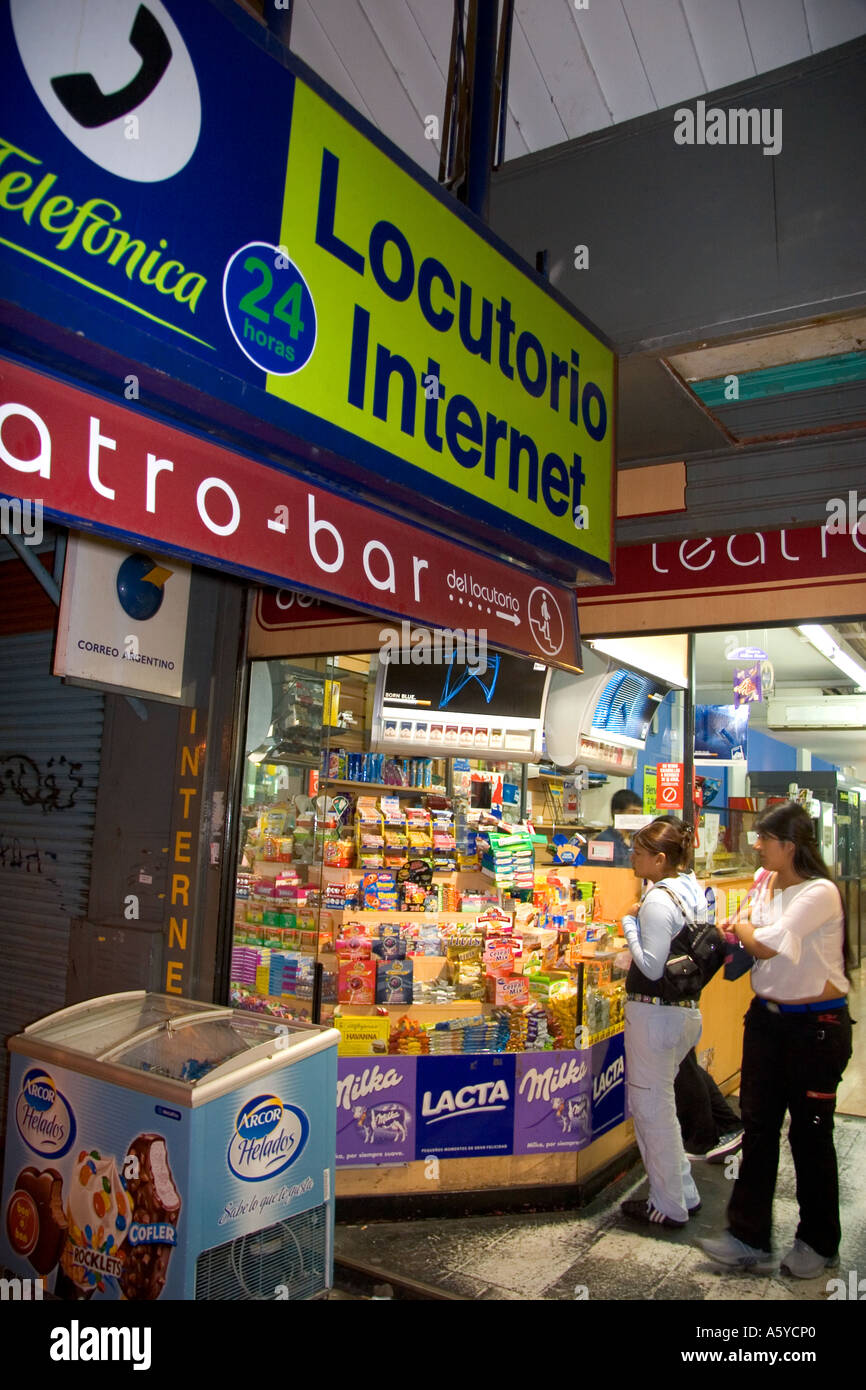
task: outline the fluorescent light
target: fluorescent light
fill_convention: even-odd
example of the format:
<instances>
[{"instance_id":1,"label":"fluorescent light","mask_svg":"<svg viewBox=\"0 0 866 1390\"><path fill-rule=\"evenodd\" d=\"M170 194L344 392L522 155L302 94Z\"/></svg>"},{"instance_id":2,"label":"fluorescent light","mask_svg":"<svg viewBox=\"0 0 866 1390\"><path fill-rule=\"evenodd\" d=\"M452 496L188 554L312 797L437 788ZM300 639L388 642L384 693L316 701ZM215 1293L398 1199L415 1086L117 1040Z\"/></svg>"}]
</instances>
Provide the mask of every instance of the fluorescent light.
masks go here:
<instances>
[{"instance_id":1,"label":"fluorescent light","mask_svg":"<svg viewBox=\"0 0 866 1390\"><path fill-rule=\"evenodd\" d=\"M859 691L866 691L866 669L841 649L827 631L821 625L801 624L797 629L815 648L841 671L854 681Z\"/></svg>"}]
</instances>

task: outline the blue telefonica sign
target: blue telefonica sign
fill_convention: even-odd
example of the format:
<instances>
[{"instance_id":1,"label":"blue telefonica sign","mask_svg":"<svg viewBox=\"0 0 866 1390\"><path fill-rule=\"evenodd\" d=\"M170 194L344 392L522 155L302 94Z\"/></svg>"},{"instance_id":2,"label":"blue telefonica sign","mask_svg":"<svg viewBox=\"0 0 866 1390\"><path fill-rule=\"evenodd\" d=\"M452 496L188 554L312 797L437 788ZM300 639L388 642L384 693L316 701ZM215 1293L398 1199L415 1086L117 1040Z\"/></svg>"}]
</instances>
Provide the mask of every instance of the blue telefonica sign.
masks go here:
<instances>
[{"instance_id":1,"label":"blue telefonica sign","mask_svg":"<svg viewBox=\"0 0 866 1390\"><path fill-rule=\"evenodd\" d=\"M87 351L102 371L132 363L182 382L185 409L201 412L203 392L233 429L412 507L417 514L437 516L514 554L537 554L562 573L610 577L614 386L614 355L599 334L468 213L228 0L3 0L0 10L3 79L0 103L0 297L10 305L62 330L55 339L73 357ZM166 379L148 375L149 389L167 391Z\"/></svg>"}]
</instances>

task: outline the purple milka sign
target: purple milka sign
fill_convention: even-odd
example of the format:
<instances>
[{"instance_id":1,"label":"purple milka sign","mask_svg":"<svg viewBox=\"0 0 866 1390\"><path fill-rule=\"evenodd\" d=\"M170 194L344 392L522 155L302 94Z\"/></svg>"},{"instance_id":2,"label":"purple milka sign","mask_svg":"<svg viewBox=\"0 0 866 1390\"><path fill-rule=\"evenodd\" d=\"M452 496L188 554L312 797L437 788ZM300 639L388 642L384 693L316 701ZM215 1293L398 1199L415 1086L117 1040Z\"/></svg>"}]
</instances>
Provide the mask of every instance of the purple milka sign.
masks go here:
<instances>
[{"instance_id":1,"label":"purple milka sign","mask_svg":"<svg viewBox=\"0 0 866 1390\"><path fill-rule=\"evenodd\" d=\"M581 1149L591 1143L591 1096L592 1076L591 1053L584 1051L526 1053L517 1055L514 1148L515 1155Z\"/></svg>"},{"instance_id":2,"label":"purple milka sign","mask_svg":"<svg viewBox=\"0 0 866 1390\"><path fill-rule=\"evenodd\" d=\"M403 1163L415 1159L416 1057L395 1056L379 1059L364 1056L338 1059L337 1108L337 1165L349 1166Z\"/></svg>"}]
</instances>

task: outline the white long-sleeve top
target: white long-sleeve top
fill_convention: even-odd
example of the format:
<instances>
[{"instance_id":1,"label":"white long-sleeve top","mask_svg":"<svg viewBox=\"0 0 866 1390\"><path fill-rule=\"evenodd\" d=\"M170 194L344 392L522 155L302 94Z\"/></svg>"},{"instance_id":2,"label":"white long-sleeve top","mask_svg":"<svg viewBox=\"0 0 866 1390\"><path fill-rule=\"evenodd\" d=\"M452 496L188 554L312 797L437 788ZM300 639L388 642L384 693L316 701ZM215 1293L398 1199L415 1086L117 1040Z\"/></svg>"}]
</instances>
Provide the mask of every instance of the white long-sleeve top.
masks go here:
<instances>
[{"instance_id":1,"label":"white long-sleeve top","mask_svg":"<svg viewBox=\"0 0 866 1390\"><path fill-rule=\"evenodd\" d=\"M752 905L751 920L755 930L755 940L777 952L773 958L756 960L751 975L754 992L759 996L776 1001L791 1003L820 996L829 980L840 996L848 994L849 984L844 974L843 911L839 889L830 881L818 877L771 894L762 886Z\"/></svg>"}]
</instances>

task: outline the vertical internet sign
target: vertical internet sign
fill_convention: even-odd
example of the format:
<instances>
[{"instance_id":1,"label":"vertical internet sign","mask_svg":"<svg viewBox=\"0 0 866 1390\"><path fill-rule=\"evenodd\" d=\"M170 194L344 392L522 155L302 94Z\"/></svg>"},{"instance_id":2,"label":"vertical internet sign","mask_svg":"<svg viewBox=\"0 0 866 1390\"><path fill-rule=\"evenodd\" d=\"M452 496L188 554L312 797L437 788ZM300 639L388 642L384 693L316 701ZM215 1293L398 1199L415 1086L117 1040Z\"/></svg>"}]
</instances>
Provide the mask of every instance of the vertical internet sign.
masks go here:
<instances>
[{"instance_id":1,"label":"vertical internet sign","mask_svg":"<svg viewBox=\"0 0 866 1390\"><path fill-rule=\"evenodd\" d=\"M7 0L0 9L4 78L0 125L0 298L212 396L249 435L276 445L413 510L571 578L578 572L610 579L614 388L614 355L602 336L512 252L294 58L268 54L265 37L235 4L182 0Z\"/></svg>"},{"instance_id":2,"label":"vertical internet sign","mask_svg":"<svg viewBox=\"0 0 866 1390\"><path fill-rule=\"evenodd\" d=\"M179 710L178 739L173 790L170 843L162 852L168 854L168 934L166 944L164 989L166 993L191 996L192 988L192 959L190 924L194 926L197 907L196 897L199 881L201 806L206 747L204 735L206 711L193 709Z\"/></svg>"}]
</instances>

